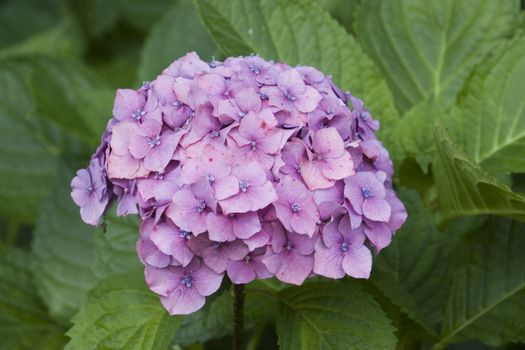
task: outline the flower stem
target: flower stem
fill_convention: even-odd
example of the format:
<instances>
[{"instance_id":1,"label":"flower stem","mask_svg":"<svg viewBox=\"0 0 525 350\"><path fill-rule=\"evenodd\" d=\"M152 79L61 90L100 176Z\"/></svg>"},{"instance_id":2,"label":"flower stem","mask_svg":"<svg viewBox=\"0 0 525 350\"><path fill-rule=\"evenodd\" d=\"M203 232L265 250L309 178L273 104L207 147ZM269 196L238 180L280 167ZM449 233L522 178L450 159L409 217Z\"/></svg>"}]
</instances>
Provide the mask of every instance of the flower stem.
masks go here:
<instances>
[{"instance_id":1,"label":"flower stem","mask_svg":"<svg viewBox=\"0 0 525 350\"><path fill-rule=\"evenodd\" d=\"M243 344L244 330L243 319L245 290L243 284L233 284L234 299L233 304L233 323L234 327L233 332L233 350L243 350Z\"/></svg>"}]
</instances>

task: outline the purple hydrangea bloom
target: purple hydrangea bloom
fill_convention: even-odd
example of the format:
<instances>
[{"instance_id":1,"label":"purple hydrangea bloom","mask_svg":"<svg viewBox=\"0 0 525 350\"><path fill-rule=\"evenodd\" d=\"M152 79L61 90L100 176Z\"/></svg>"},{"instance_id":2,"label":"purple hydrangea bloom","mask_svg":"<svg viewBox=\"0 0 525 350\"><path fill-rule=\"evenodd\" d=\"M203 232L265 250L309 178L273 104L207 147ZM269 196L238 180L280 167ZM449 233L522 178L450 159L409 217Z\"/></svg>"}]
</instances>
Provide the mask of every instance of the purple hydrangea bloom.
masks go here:
<instances>
[{"instance_id":1,"label":"purple hydrangea bloom","mask_svg":"<svg viewBox=\"0 0 525 350\"><path fill-rule=\"evenodd\" d=\"M94 225L99 224L103 214L106 209L109 199L106 182L106 178L104 175L104 170L100 164L99 160L95 158L91 160L89 167L86 169L82 169L78 170L76 175L73 179L71 183L72 190L71 195L74 201L80 208L80 213L83 220L87 223Z\"/></svg>"},{"instance_id":2,"label":"purple hydrangea bloom","mask_svg":"<svg viewBox=\"0 0 525 350\"><path fill-rule=\"evenodd\" d=\"M342 278L345 274L357 278L368 278L372 267L372 255L370 251L364 244L366 238L363 232L362 228L352 229L350 223L349 215L345 215L336 219L324 226L322 238L316 242L314 272L320 275L331 278Z\"/></svg>"},{"instance_id":3,"label":"purple hydrangea bloom","mask_svg":"<svg viewBox=\"0 0 525 350\"><path fill-rule=\"evenodd\" d=\"M301 235L294 232L286 231L280 223L273 223L273 232L271 244L268 248L267 255L262 259L267 268L271 272L280 280L284 282L298 285L302 284L312 271L314 262L314 243L316 242L306 235Z\"/></svg>"},{"instance_id":4,"label":"purple hydrangea bloom","mask_svg":"<svg viewBox=\"0 0 525 350\"><path fill-rule=\"evenodd\" d=\"M408 215L392 186L393 166L387 151L373 133L380 127L362 101L338 88L329 77L313 67L291 67L285 64L267 61L257 56L228 58L223 62L204 62L193 52L172 63L155 79L136 90L119 89L116 95L112 118L87 169L79 170L71 183L73 200L80 208L82 220L94 225L99 224L112 198L116 199L118 215L139 214L141 221L136 253L145 267L145 279L151 290L157 294L170 314L188 314L200 309L208 296L218 289L225 273L233 283L243 284L258 279L274 277L284 282L299 285L311 276L368 278L372 268L372 255L389 245L396 230L400 229Z\"/></svg>"},{"instance_id":5,"label":"purple hydrangea bloom","mask_svg":"<svg viewBox=\"0 0 525 350\"><path fill-rule=\"evenodd\" d=\"M387 200L385 200L386 190L383 184L373 172L360 172L345 180L345 195L349 200L353 208L358 214L362 214L366 218L375 221L384 222L388 222L391 215L391 208Z\"/></svg>"},{"instance_id":6,"label":"purple hydrangea bloom","mask_svg":"<svg viewBox=\"0 0 525 350\"><path fill-rule=\"evenodd\" d=\"M266 266L262 261L262 259L266 251L266 248L256 248L241 259L237 260L230 260L227 267L227 273L233 283L240 284L245 284L250 282L257 278L258 279L262 279L269 278L273 276L268 270Z\"/></svg>"},{"instance_id":7,"label":"purple hydrangea bloom","mask_svg":"<svg viewBox=\"0 0 525 350\"><path fill-rule=\"evenodd\" d=\"M214 293L220 286L223 276L215 272L204 264L196 257L191 263L184 267L180 266L170 266L163 269L159 269L155 267L146 267L145 275L147 283L150 289L161 296L161 302L171 315L180 314L189 314L194 312L201 308L205 303L205 297Z\"/></svg>"},{"instance_id":8,"label":"purple hydrangea bloom","mask_svg":"<svg viewBox=\"0 0 525 350\"><path fill-rule=\"evenodd\" d=\"M286 229L301 234L305 234L312 237L317 228L316 226L319 219L318 209L313 199L312 193L308 191L305 185L298 180L288 177L284 177L277 186L278 200L273 204L275 208L277 216Z\"/></svg>"}]
</instances>

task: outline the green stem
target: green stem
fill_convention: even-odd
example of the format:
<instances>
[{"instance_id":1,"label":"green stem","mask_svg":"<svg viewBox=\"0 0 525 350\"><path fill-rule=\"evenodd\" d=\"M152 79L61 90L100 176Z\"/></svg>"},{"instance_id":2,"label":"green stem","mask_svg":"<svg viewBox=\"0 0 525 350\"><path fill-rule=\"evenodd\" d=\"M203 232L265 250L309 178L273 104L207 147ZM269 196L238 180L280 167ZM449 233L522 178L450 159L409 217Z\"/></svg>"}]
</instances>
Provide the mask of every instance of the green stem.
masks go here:
<instances>
[{"instance_id":1,"label":"green stem","mask_svg":"<svg viewBox=\"0 0 525 350\"><path fill-rule=\"evenodd\" d=\"M244 304L245 290L243 284L233 284L234 299L233 304L233 327L234 325L233 334L233 350L243 350L244 324Z\"/></svg>"}]
</instances>

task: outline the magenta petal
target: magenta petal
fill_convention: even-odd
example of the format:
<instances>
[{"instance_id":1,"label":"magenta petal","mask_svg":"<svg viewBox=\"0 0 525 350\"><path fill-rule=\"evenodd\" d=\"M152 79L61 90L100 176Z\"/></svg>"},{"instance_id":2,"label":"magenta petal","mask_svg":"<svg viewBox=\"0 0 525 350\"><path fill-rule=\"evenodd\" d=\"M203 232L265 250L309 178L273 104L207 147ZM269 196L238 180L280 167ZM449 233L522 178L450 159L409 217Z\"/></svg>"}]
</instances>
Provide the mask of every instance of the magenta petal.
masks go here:
<instances>
[{"instance_id":1,"label":"magenta petal","mask_svg":"<svg viewBox=\"0 0 525 350\"><path fill-rule=\"evenodd\" d=\"M389 228L386 224L378 222L368 222L364 227L365 234L370 241L376 248L378 252L390 244L392 238L392 234Z\"/></svg>"},{"instance_id":2,"label":"magenta petal","mask_svg":"<svg viewBox=\"0 0 525 350\"><path fill-rule=\"evenodd\" d=\"M226 270L229 259L224 253L222 249L212 246L205 249L202 255L204 263L210 268L217 273L222 273Z\"/></svg>"},{"instance_id":3,"label":"magenta petal","mask_svg":"<svg viewBox=\"0 0 525 350\"><path fill-rule=\"evenodd\" d=\"M171 246L172 254L173 258L179 262L183 266L187 266L192 260L194 256L193 251L189 247L187 243L187 238L176 237L178 238L173 242Z\"/></svg>"},{"instance_id":4,"label":"magenta petal","mask_svg":"<svg viewBox=\"0 0 525 350\"><path fill-rule=\"evenodd\" d=\"M239 107L239 109L245 113L249 112L247 111L258 112L261 108L262 102L259 96L253 88L245 88L237 93L235 97L236 102Z\"/></svg>"},{"instance_id":5,"label":"magenta petal","mask_svg":"<svg viewBox=\"0 0 525 350\"><path fill-rule=\"evenodd\" d=\"M179 233L178 229L172 226L164 223L154 226L149 235L149 239L157 246L159 250L165 254L170 255L172 254L172 245L176 238Z\"/></svg>"},{"instance_id":6,"label":"magenta petal","mask_svg":"<svg viewBox=\"0 0 525 350\"><path fill-rule=\"evenodd\" d=\"M142 166L141 161L134 158L129 154L123 156L119 156L114 154L110 154L108 158L107 171L109 178L118 179L131 179L139 177L147 176L150 172Z\"/></svg>"},{"instance_id":7,"label":"magenta petal","mask_svg":"<svg viewBox=\"0 0 525 350\"><path fill-rule=\"evenodd\" d=\"M339 246L334 246L330 248L325 247L321 241L319 240L316 245L314 259L314 265L313 270L316 274L330 278L338 279L344 277L345 273L342 267L343 255L341 250Z\"/></svg>"},{"instance_id":8,"label":"magenta petal","mask_svg":"<svg viewBox=\"0 0 525 350\"><path fill-rule=\"evenodd\" d=\"M217 179L214 184L215 194L215 198L220 201L230 197L238 193L239 191L239 180L234 176L227 176L221 179Z\"/></svg>"},{"instance_id":9,"label":"magenta petal","mask_svg":"<svg viewBox=\"0 0 525 350\"><path fill-rule=\"evenodd\" d=\"M266 245L270 242L271 236L269 231L263 226L263 228L252 236L250 238L244 239L244 243L247 245L249 250L252 251L257 248L262 247ZM268 225L270 224L265 224Z\"/></svg>"},{"instance_id":10,"label":"magenta petal","mask_svg":"<svg viewBox=\"0 0 525 350\"><path fill-rule=\"evenodd\" d=\"M158 294L163 296L167 296L171 291L180 285L180 281L184 274L183 270L179 267L158 268L146 266L145 271L145 279L148 286L152 291Z\"/></svg>"},{"instance_id":11,"label":"magenta petal","mask_svg":"<svg viewBox=\"0 0 525 350\"><path fill-rule=\"evenodd\" d=\"M342 265L345 272L350 276L357 278L362 278L369 279L372 266L372 255L369 249L365 246L361 246L357 248L350 248L347 252L343 260Z\"/></svg>"},{"instance_id":12,"label":"magenta petal","mask_svg":"<svg viewBox=\"0 0 525 350\"><path fill-rule=\"evenodd\" d=\"M295 105L300 112L307 113L314 111L317 107L322 98L321 94L313 88L307 85L305 90L302 94L298 95L296 100Z\"/></svg>"},{"instance_id":13,"label":"magenta petal","mask_svg":"<svg viewBox=\"0 0 525 350\"><path fill-rule=\"evenodd\" d=\"M157 172L162 173L172 158L176 145L174 145L167 140L162 140L166 142L158 146L153 148L146 156L144 160L144 165L148 170Z\"/></svg>"},{"instance_id":14,"label":"magenta petal","mask_svg":"<svg viewBox=\"0 0 525 350\"><path fill-rule=\"evenodd\" d=\"M129 146L130 140L133 135L138 135L138 127L136 123L132 122L120 122L122 123L115 124L112 128L112 135L110 145L111 145L112 153L121 156L127 155L129 152Z\"/></svg>"},{"instance_id":15,"label":"magenta petal","mask_svg":"<svg viewBox=\"0 0 525 350\"><path fill-rule=\"evenodd\" d=\"M104 213L107 203L107 202L97 200L93 195L86 203L85 206L80 208L80 213L82 220L86 223L93 225L97 225L101 222L103 213Z\"/></svg>"},{"instance_id":16,"label":"magenta petal","mask_svg":"<svg viewBox=\"0 0 525 350\"><path fill-rule=\"evenodd\" d=\"M267 252L267 253L262 259L263 263L270 272L275 274L278 270L279 271L282 265L282 253Z\"/></svg>"},{"instance_id":17,"label":"magenta petal","mask_svg":"<svg viewBox=\"0 0 525 350\"><path fill-rule=\"evenodd\" d=\"M318 216L313 216L317 214L316 211L311 212L304 209L293 215L290 222L292 230L297 233L307 235L312 237L316 229L317 225Z\"/></svg>"},{"instance_id":18,"label":"magenta petal","mask_svg":"<svg viewBox=\"0 0 525 350\"><path fill-rule=\"evenodd\" d=\"M331 222L326 224L323 228L322 235L322 239L326 247L330 248L341 243L343 239L341 234L339 233L336 219Z\"/></svg>"},{"instance_id":19,"label":"magenta petal","mask_svg":"<svg viewBox=\"0 0 525 350\"><path fill-rule=\"evenodd\" d=\"M223 215L210 212L206 218L206 224L208 233L211 240L220 242L231 241L235 240L236 236L234 235L232 218Z\"/></svg>"},{"instance_id":20,"label":"magenta petal","mask_svg":"<svg viewBox=\"0 0 525 350\"><path fill-rule=\"evenodd\" d=\"M325 157L334 158L339 158L343 154L344 150L344 143L336 128L331 127L327 127L329 128L324 128L316 132L313 139L312 145L315 152Z\"/></svg>"},{"instance_id":21,"label":"magenta petal","mask_svg":"<svg viewBox=\"0 0 525 350\"><path fill-rule=\"evenodd\" d=\"M296 233L290 232L288 234L288 238L293 244L293 250L297 252L302 255L311 255L314 251L315 239L305 235L301 235Z\"/></svg>"},{"instance_id":22,"label":"magenta petal","mask_svg":"<svg viewBox=\"0 0 525 350\"><path fill-rule=\"evenodd\" d=\"M215 272L206 266L202 264L199 269L193 272L194 285L200 295L205 296L211 295L218 290L221 284L223 277L223 275Z\"/></svg>"},{"instance_id":23,"label":"magenta petal","mask_svg":"<svg viewBox=\"0 0 525 350\"><path fill-rule=\"evenodd\" d=\"M284 282L292 284L299 285L303 284L304 280L309 276L313 269L314 257L312 256L306 256L300 255L296 253L283 253L282 260L281 268L275 274L276 278Z\"/></svg>"},{"instance_id":24,"label":"magenta petal","mask_svg":"<svg viewBox=\"0 0 525 350\"><path fill-rule=\"evenodd\" d=\"M131 119L134 112L143 108L145 103L145 97L141 94L134 90L128 89L118 89L116 95L115 103L113 110L113 115L117 120L122 121L126 120L127 118Z\"/></svg>"},{"instance_id":25,"label":"magenta petal","mask_svg":"<svg viewBox=\"0 0 525 350\"><path fill-rule=\"evenodd\" d=\"M190 314L198 310L204 306L205 302L205 297L200 295L195 288L188 288L181 285L170 293L168 296L161 296L160 300L165 309L167 310L170 315L185 315Z\"/></svg>"},{"instance_id":26,"label":"magenta petal","mask_svg":"<svg viewBox=\"0 0 525 350\"><path fill-rule=\"evenodd\" d=\"M364 200L362 207L363 215L367 218L374 221L387 222L389 221L391 214L391 208L387 201L382 199L378 199L371 197L373 198L368 198Z\"/></svg>"},{"instance_id":27,"label":"magenta petal","mask_svg":"<svg viewBox=\"0 0 525 350\"><path fill-rule=\"evenodd\" d=\"M236 195L228 198L219 202L219 204L222 209L223 213L227 214L234 213L245 213L252 210L252 206L251 201L249 195L245 193L240 192Z\"/></svg>"},{"instance_id":28,"label":"magenta petal","mask_svg":"<svg viewBox=\"0 0 525 350\"><path fill-rule=\"evenodd\" d=\"M345 151L342 156L336 159L328 159L324 161L324 165L321 171L324 176L329 179L334 180L340 180L352 175L355 173L354 166L352 159L349 153Z\"/></svg>"},{"instance_id":29,"label":"magenta petal","mask_svg":"<svg viewBox=\"0 0 525 350\"><path fill-rule=\"evenodd\" d=\"M248 283L252 281L256 278L256 273L253 267L250 263L244 261L243 259L239 261L230 261L227 268L227 272L230 279L233 283L238 284L244 284Z\"/></svg>"},{"instance_id":30,"label":"magenta petal","mask_svg":"<svg viewBox=\"0 0 525 350\"><path fill-rule=\"evenodd\" d=\"M302 94L305 90L306 86L303 80L301 75L294 69L289 69L281 73L280 73L277 79L277 84L281 90L295 96Z\"/></svg>"},{"instance_id":31,"label":"magenta petal","mask_svg":"<svg viewBox=\"0 0 525 350\"><path fill-rule=\"evenodd\" d=\"M313 190L325 189L329 188L336 182L327 178L323 175L322 170L323 162L318 160L312 161L306 159L302 159L300 167L301 173L302 178L310 190L315 191Z\"/></svg>"},{"instance_id":32,"label":"magenta petal","mask_svg":"<svg viewBox=\"0 0 525 350\"><path fill-rule=\"evenodd\" d=\"M277 87L273 86L268 86L270 87L265 87L261 88L261 92L267 96L268 96L268 101L270 105L286 110L293 110L294 106L293 102L287 99L284 95L282 90Z\"/></svg>"},{"instance_id":33,"label":"magenta petal","mask_svg":"<svg viewBox=\"0 0 525 350\"><path fill-rule=\"evenodd\" d=\"M253 236L253 235L261 230L261 225L258 214L255 212L247 212L249 213L239 214L235 215L233 219L233 232L236 237L243 239L247 239Z\"/></svg>"}]
</instances>

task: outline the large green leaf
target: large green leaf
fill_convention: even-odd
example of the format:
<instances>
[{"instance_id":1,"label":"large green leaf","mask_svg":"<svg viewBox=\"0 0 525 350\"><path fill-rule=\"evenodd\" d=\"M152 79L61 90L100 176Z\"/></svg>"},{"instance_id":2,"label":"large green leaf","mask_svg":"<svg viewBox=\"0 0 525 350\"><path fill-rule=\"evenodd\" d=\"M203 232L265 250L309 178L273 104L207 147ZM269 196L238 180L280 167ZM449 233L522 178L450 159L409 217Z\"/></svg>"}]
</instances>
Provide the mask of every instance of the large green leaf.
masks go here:
<instances>
[{"instance_id":1,"label":"large green leaf","mask_svg":"<svg viewBox=\"0 0 525 350\"><path fill-rule=\"evenodd\" d=\"M101 38L101 40L106 40L103 36L109 32L121 29L123 23L125 23L125 28L136 36L136 30L143 32L147 32L166 11L174 0L116 0L109 2L105 0L67 0L68 6L88 35L93 38ZM135 30L130 31L130 27Z\"/></svg>"},{"instance_id":2,"label":"large green leaf","mask_svg":"<svg viewBox=\"0 0 525 350\"><path fill-rule=\"evenodd\" d=\"M457 240L436 228L432 215L429 210L424 207L418 194L414 191L401 191L401 198L407 207L409 215L406 223L395 235L392 244L381 252L374 262L373 272L371 281L389 298L413 319L417 321L432 333L436 333L436 326L442 320L443 306L447 300L451 277L450 271L457 251Z\"/></svg>"},{"instance_id":3,"label":"large green leaf","mask_svg":"<svg viewBox=\"0 0 525 350\"><path fill-rule=\"evenodd\" d=\"M65 340L63 328L50 319L45 308L36 291L33 281L33 276L30 269L31 261L31 255L13 247L6 248L0 245L0 336L2 349L25 350L35 349L40 350L55 350L63 347Z\"/></svg>"},{"instance_id":4,"label":"large green leaf","mask_svg":"<svg viewBox=\"0 0 525 350\"><path fill-rule=\"evenodd\" d=\"M40 33L34 35L23 41L17 43L6 48L0 49L0 57L16 56L34 54L43 54L51 56L76 58L85 50L85 43L78 27L70 18L66 18L51 28Z\"/></svg>"},{"instance_id":5,"label":"large green leaf","mask_svg":"<svg viewBox=\"0 0 525 350\"><path fill-rule=\"evenodd\" d=\"M131 270L135 270L141 267L136 251L136 243L139 237L139 221L137 216L117 217L113 212L105 217L106 228L106 232L98 231L95 237L95 261L93 269L97 278L101 279L106 278L116 273L123 273Z\"/></svg>"},{"instance_id":6,"label":"large green leaf","mask_svg":"<svg viewBox=\"0 0 525 350\"><path fill-rule=\"evenodd\" d=\"M520 36L498 48L492 58L485 61L480 67L476 69L459 101L459 105L455 112L447 119L447 124L458 137L468 155L490 173L513 172L525 172L525 78L525 36Z\"/></svg>"},{"instance_id":7,"label":"large green leaf","mask_svg":"<svg viewBox=\"0 0 525 350\"><path fill-rule=\"evenodd\" d=\"M34 67L29 82L36 107L35 113L41 117L54 122L63 133L72 133L75 138L84 142L94 149L100 142L100 137L111 115L111 111L114 94L99 78L83 65L63 60L40 59L32 62Z\"/></svg>"},{"instance_id":8,"label":"large green leaf","mask_svg":"<svg viewBox=\"0 0 525 350\"><path fill-rule=\"evenodd\" d=\"M0 65L0 93L2 100L0 107L0 184L0 212L2 216L10 217L23 221L32 221L37 218L41 201L48 193L50 179L56 168L58 150L47 139L40 129L28 127L27 116L33 108L33 102L25 83L28 73L28 69L19 65L12 61L3 61Z\"/></svg>"},{"instance_id":9,"label":"large green leaf","mask_svg":"<svg viewBox=\"0 0 525 350\"><path fill-rule=\"evenodd\" d=\"M393 149L392 155L394 160L406 157L413 157L419 164L422 170L427 174L429 166L433 159L435 152L433 138L428 136L433 134L434 121L443 116L444 112L440 104L434 99L429 99L421 102L409 110L397 124L395 135L395 139L398 147Z\"/></svg>"},{"instance_id":10,"label":"large green leaf","mask_svg":"<svg viewBox=\"0 0 525 350\"><path fill-rule=\"evenodd\" d=\"M439 124L435 131L436 157L433 167L434 177L437 185L439 201L446 217L450 218L462 216L489 214L504 216L519 220L525 221L525 197L515 193L508 187L498 182L495 178L488 174L475 162L471 159L451 141L444 128Z\"/></svg>"},{"instance_id":11,"label":"large green leaf","mask_svg":"<svg viewBox=\"0 0 525 350\"><path fill-rule=\"evenodd\" d=\"M62 154L71 155L77 159L93 151L100 141L100 136L106 125L111 104L112 92L108 93L106 86L83 65L65 60L39 56L5 58L0 61L0 93L3 98L0 108L0 182L4 185L0 187L0 210L2 214L23 221L34 221L38 215L41 200L46 196L49 188L49 182L56 168L57 157Z\"/></svg>"},{"instance_id":12,"label":"large green leaf","mask_svg":"<svg viewBox=\"0 0 525 350\"><path fill-rule=\"evenodd\" d=\"M277 322L277 330L280 348L284 350L301 349L305 350L314 349L346 349L390 349L395 348L396 340L394 334L394 328L379 306L370 295L362 291L357 283L340 282L319 282L309 283L299 287L289 287L278 293L279 303Z\"/></svg>"},{"instance_id":13,"label":"large green leaf","mask_svg":"<svg viewBox=\"0 0 525 350\"><path fill-rule=\"evenodd\" d=\"M40 217L37 223L32 244L32 248L35 258L32 265L38 291L47 305L52 316L66 322L73 316L85 299L86 292L95 285L95 277L92 271L92 267L94 259L94 247L93 240L94 228L86 224L81 220L78 208L71 199L69 185L74 173L62 165L60 172L50 194L44 203Z\"/></svg>"},{"instance_id":14,"label":"large green leaf","mask_svg":"<svg viewBox=\"0 0 525 350\"><path fill-rule=\"evenodd\" d=\"M17 0L8 0L0 2L0 48L2 48L19 43L35 34L40 33L50 28L59 21L61 0L27 0L23 1Z\"/></svg>"},{"instance_id":15,"label":"large green leaf","mask_svg":"<svg viewBox=\"0 0 525 350\"><path fill-rule=\"evenodd\" d=\"M455 270L450 298L448 303L441 342L438 347L447 343L457 341L469 339L480 339L490 345L501 345L511 342L525 342L525 334L524 330L525 318L525 258L523 252L525 248L525 225L521 223L504 219L497 219L480 232L475 232L470 238L470 242L464 246L464 258L462 264Z\"/></svg>"},{"instance_id":16,"label":"large green leaf","mask_svg":"<svg viewBox=\"0 0 525 350\"><path fill-rule=\"evenodd\" d=\"M74 326L66 333L71 339L65 348L69 350L78 349L84 350L95 349L157 349L161 350L168 349L173 336L181 321L181 317L170 317L160 303L158 296L149 291L144 281L142 270L136 270L125 274L113 275L103 281L89 293L87 300L80 311L73 319Z\"/></svg>"},{"instance_id":17,"label":"large green leaf","mask_svg":"<svg viewBox=\"0 0 525 350\"><path fill-rule=\"evenodd\" d=\"M178 0L175 4L154 26L145 42L141 57L141 64L139 70L139 78L143 80L152 80L165 68L176 59L184 55L190 51L196 51L202 59L209 60L216 49L211 39L205 29L200 22L197 16L191 0Z\"/></svg>"},{"instance_id":18,"label":"large green leaf","mask_svg":"<svg viewBox=\"0 0 525 350\"><path fill-rule=\"evenodd\" d=\"M404 111L430 96L436 96L447 109L454 103L455 99L471 69L494 47L498 40L512 34L518 24L520 8L518 0L504 0L500 1L486 0L445 0L441 1L423 0L377 0L363 2L357 16L356 29L358 40L365 50L380 67L393 91L398 107Z\"/></svg>"},{"instance_id":19,"label":"large green leaf","mask_svg":"<svg viewBox=\"0 0 525 350\"><path fill-rule=\"evenodd\" d=\"M378 70L356 42L329 14L313 3L276 0L235 0L231 1L211 0L194 0L205 25L221 50L228 56L245 55L254 52L267 59L283 61L291 65L303 64L315 66L327 74L331 74L336 84L364 100L376 118L383 122L383 132L387 133L392 130L397 119L397 115L392 96L386 84L382 79Z\"/></svg>"}]
</instances>

